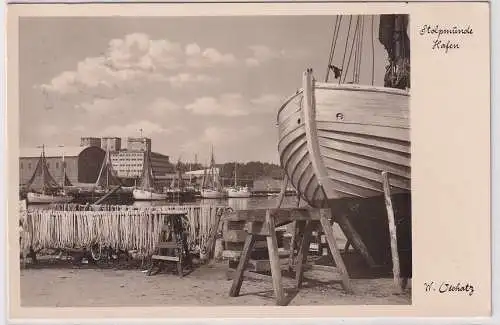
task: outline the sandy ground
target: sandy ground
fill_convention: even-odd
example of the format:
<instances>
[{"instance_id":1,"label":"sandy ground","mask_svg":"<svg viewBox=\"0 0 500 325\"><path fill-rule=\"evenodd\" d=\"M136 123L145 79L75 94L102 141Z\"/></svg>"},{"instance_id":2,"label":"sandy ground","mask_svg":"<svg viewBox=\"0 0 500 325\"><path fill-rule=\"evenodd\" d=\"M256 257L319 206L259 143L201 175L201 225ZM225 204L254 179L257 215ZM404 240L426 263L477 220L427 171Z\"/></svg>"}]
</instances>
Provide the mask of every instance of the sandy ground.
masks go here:
<instances>
[{"instance_id":1,"label":"sandy ground","mask_svg":"<svg viewBox=\"0 0 500 325\"><path fill-rule=\"evenodd\" d=\"M232 282L226 278L226 265L220 264L202 265L184 278L164 272L154 276L147 276L139 270L94 269L76 268L42 268L21 270L21 306L26 307L76 307L139 306L169 306L192 305L196 306L223 305L275 305L271 282L247 279L243 283L240 297L229 298L229 290ZM324 305L407 304L411 303L410 292L400 295L392 294L392 278L366 279L351 279L354 294L347 294L342 291L338 278L334 274L305 272L305 281L304 286L291 301L288 305ZM291 287L290 281L284 280L285 289Z\"/></svg>"}]
</instances>

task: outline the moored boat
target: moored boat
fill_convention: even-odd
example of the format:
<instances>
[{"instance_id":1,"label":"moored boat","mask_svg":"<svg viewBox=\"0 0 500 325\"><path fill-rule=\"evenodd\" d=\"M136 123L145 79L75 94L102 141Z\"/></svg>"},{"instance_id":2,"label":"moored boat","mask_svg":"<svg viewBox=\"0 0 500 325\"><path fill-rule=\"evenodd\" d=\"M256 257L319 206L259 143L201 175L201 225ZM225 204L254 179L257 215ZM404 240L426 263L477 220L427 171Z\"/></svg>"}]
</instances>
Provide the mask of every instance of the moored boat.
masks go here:
<instances>
[{"instance_id":1,"label":"moored boat","mask_svg":"<svg viewBox=\"0 0 500 325\"><path fill-rule=\"evenodd\" d=\"M64 167L63 168L62 185L58 184L49 172L46 161L44 146L42 146L42 151L33 175L26 185L26 194L27 202L31 204L69 203L73 200L73 196L67 194L64 190L64 184L70 184L67 178ZM64 158L63 160L63 167L64 165Z\"/></svg>"},{"instance_id":2,"label":"moored boat","mask_svg":"<svg viewBox=\"0 0 500 325\"><path fill-rule=\"evenodd\" d=\"M28 192L27 195L27 199L29 203L36 204L40 204L63 203L68 203L72 201L73 197L60 192L55 194L46 194L34 192Z\"/></svg>"},{"instance_id":3,"label":"moored boat","mask_svg":"<svg viewBox=\"0 0 500 325\"><path fill-rule=\"evenodd\" d=\"M227 195L230 198L247 198L251 197L251 193L250 189L246 186L240 186L238 185L237 176L237 164L235 164L234 173L234 184L233 186L226 189Z\"/></svg>"},{"instance_id":4,"label":"moored boat","mask_svg":"<svg viewBox=\"0 0 500 325\"><path fill-rule=\"evenodd\" d=\"M159 192L154 189L148 189L150 190L139 188L137 188L133 190L133 196L135 200L151 201L158 200L166 200L168 196L166 193L161 193Z\"/></svg>"},{"instance_id":5,"label":"moored boat","mask_svg":"<svg viewBox=\"0 0 500 325\"><path fill-rule=\"evenodd\" d=\"M251 197L251 193L252 194L249 188L245 186L246 187L232 187L227 189L227 194L229 198L247 198Z\"/></svg>"},{"instance_id":6,"label":"moored boat","mask_svg":"<svg viewBox=\"0 0 500 325\"><path fill-rule=\"evenodd\" d=\"M169 197L167 194L162 192L155 188L153 172L152 170L150 153L149 151L144 154L143 172L138 186L133 189L132 193L134 200L149 201L154 201L165 200Z\"/></svg>"},{"instance_id":7,"label":"moored boat","mask_svg":"<svg viewBox=\"0 0 500 325\"><path fill-rule=\"evenodd\" d=\"M202 198L209 199L218 199L226 197L227 192L223 190L221 184L218 170L215 165L215 160L213 151L213 147L211 150L211 161L208 173L206 169L205 171L202 183L202 188L200 194Z\"/></svg>"}]
</instances>

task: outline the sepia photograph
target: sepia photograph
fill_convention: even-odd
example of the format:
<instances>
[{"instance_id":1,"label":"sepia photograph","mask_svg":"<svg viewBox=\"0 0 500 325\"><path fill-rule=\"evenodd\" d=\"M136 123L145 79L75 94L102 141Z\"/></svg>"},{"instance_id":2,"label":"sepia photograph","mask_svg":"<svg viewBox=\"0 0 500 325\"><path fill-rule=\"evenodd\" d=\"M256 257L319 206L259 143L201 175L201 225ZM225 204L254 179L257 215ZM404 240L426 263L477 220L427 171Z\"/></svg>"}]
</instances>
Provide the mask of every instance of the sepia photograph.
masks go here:
<instances>
[{"instance_id":1,"label":"sepia photograph","mask_svg":"<svg viewBox=\"0 0 500 325\"><path fill-rule=\"evenodd\" d=\"M412 274L410 94L410 61L409 14L385 14L377 15L158 17L20 17L19 22L19 96L20 302L22 307L79 307L273 305L412 305Z\"/></svg>"}]
</instances>

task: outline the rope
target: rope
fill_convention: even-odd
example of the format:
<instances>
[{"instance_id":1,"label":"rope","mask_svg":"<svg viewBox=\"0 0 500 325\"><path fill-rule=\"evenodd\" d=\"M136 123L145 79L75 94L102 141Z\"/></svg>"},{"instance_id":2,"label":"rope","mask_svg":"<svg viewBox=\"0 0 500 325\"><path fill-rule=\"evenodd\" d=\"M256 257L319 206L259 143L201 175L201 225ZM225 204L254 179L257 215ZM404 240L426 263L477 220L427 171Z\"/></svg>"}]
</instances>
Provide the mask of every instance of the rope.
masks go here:
<instances>
[{"instance_id":1,"label":"rope","mask_svg":"<svg viewBox=\"0 0 500 325\"><path fill-rule=\"evenodd\" d=\"M371 38L372 56L372 70L371 75L372 79L371 84L374 85L374 67L375 63L374 62L374 58L375 54L374 53L374 17L375 16L371 15Z\"/></svg>"},{"instance_id":2,"label":"rope","mask_svg":"<svg viewBox=\"0 0 500 325\"><path fill-rule=\"evenodd\" d=\"M342 16L336 16L333 35L332 37L332 41L330 51L329 60L328 62L326 75L325 82L328 82L330 71L330 67L332 63L334 56L337 41L339 33L341 23L342 19Z\"/></svg>"},{"instance_id":3,"label":"rope","mask_svg":"<svg viewBox=\"0 0 500 325\"><path fill-rule=\"evenodd\" d=\"M364 17L361 17L360 26L360 35L358 39L357 57L356 70L356 76L354 82L359 83L360 79L362 56L363 51L362 50L363 46L364 34Z\"/></svg>"},{"instance_id":4,"label":"rope","mask_svg":"<svg viewBox=\"0 0 500 325\"><path fill-rule=\"evenodd\" d=\"M348 30L346 39L344 53L342 63L342 71L344 71L344 68L345 58L347 50L349 38L351 28L352 20L352 14L350 17ZM341 82L342 77L339 77L339 85Z\"/></svg>"},{"instance_id":5,"label":"rope","mask_svg":"<svg viewBox=\"0 0 500 325\"><path fill-rule=\"evenodd\" d=\"M348 73L349 68L353 52L354 46L357 40L357 35L359 31L359 17L357 17L356 20L356 25L354 33L352 42L349 56L346 69L345 70L345 74L342 76L344 77L342 81L344 84ZM349 38L349 32L347 35L346 46L347 49L347 45Z\"/></svg>"}]
</instances>

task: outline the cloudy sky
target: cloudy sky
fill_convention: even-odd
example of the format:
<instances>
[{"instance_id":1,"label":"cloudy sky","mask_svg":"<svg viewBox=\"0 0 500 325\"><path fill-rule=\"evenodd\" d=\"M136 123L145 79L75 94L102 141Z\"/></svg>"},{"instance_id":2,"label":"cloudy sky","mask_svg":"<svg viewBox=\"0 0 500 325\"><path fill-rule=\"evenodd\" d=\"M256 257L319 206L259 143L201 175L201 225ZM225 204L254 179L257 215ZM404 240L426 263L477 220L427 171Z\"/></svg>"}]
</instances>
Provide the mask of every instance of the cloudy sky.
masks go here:
<instances>
[{"instance_id":1,"label":"cloudy sky","mask_svg":"<svg viewBox=\"0 0 500 325\"><path fill-rule=\"evenodd\" d=\"M171 160L192 160L196 153L200 162L208 161L210 144L214 146L217 162L258 160L278 163L277 148L276 112L281 102L301 87L301 75L306 68L313 68L317 79L324 81L335 16L276 16L272 17L186 17L164 18L151 17L55 18L23 18L20 22L20 140L22 148L40 145L79 145L81 136L139 136L141 127L144 135L152 138L152 150L171 156ZM371 55L370 20L367 18L360 82L371 83ZM374 27L375 58L375 84L382 85L386 59L385 52L378 40L378 17ZM334 62L337 66L341 65L348 19L344 18L344 24L339 37Z\"/></svg>"}]
</instances>

